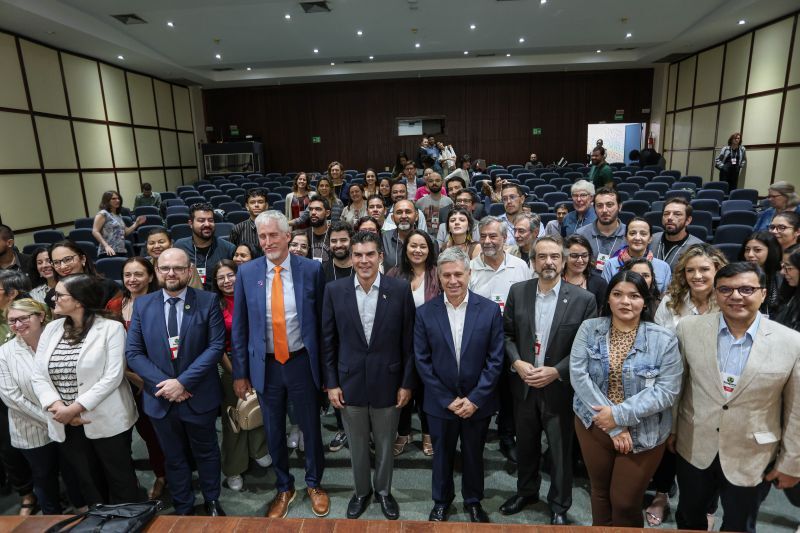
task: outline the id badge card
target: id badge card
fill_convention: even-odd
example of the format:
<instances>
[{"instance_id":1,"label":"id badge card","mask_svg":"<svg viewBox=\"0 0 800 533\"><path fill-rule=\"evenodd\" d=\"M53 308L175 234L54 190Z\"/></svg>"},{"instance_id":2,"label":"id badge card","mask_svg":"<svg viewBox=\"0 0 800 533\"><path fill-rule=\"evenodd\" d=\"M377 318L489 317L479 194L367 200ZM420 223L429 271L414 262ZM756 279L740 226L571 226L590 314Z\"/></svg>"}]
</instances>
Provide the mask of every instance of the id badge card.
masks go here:
<instances>
[{"instance_id":1,"label":"id badge card","mask_svg":"<svg viewBox=\"0 0 800 533\"><path fill-rule=\"evenodd\" d=\"M534 340L534 353L535 367L539 367L543 366L543 355L541 352L541 336L537 333Z\"/></svg>"},{"instance_id":2,"label":"id badge card","mask_svg":"<svg viewBox=\"0 0 800 533\"><path fill-rule=\"evenodd\" d=\"M499 305L501 313L502 315L504 312L504 301L501 295L497 294L494 294L491 296L491 300Z\"/></svg>"},{"instance_id":3,"label":"id badge card","mask_svg":"<svg viewBox=\"0 0 800 533\"><path fill-rule=\"evenodd\" d=\"M314 260L320 263L323 263L323 258L321 257L314 257Z\"/></svg>"},{"instance_id":4,"label":"id badge card","mask_svg":"<svg viewBox=\"0 0 800 533\"><path fill-rule=\"evenodd\" d=\"M598 254L596 261L596 269L602 271L606 262L610 259L608 254Z\"/></svg>"},{"instance_id":5,"label":"id badge card","mask_svg":"<svg viewBox=\"0 0 800 533\"><path fill-rule=\"evenodd\" d=\"M179 348L180 340L179 336L175 336L173 337L169 337L168 340L170 352L170 356L171 360L176 360L178 356L178 352Z\"/></svg>"},{"instance_id":6,"label":"id badge card","mask_svg":"<svg viewBox=\"0 0 800 533\"><path fill-rule=\"evenodd\" d=\"M431 217L431 225L434 230L438 230L439 223L439 219L438 215L435 215Z\"/></svg>"},{"instance_id":7,"label":"id badge card","mask_svg":"<svg viewBox=\"0 0 800 533\"><path fill-rule=\"evenodd\" d=\"M197 271L202 282L205 286L206 280L206 268L197 268Z\"/></svg>"},{"instance_id":8,"label":"id badge card","mask_svg":"<svg viewBox=\"0 0 800 533\"><path fill-rule=\"evenodd\" d=\"M737 163L737 158L731 158L731 164L735 166Z\"/></svg>"},{"instance_id":9,"label":"id badge card","mask_svg":"<svg viewBox=\"0 0 800 533\"><path fill-rule=\"evenodd\" d=\"M722 386L724 393L725 391L726 396L730 396L734 392L737 385L738 385L740 376L732 374L725 372L720 372L722 382Z\"/></svg>"}]
</instances>

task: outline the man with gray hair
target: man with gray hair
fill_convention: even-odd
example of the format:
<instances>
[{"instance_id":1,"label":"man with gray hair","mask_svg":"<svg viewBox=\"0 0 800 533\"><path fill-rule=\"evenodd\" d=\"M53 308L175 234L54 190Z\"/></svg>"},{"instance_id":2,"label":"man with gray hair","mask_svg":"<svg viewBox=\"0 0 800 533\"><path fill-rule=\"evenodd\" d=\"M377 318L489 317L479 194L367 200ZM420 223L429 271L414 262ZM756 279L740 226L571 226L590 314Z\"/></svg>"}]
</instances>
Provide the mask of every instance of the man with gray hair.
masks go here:
<instances>
[{"instance_id":1,"label":"man with gray hair","mask_svg":"<svg viewBox=\"0 0 800 533\"><path fill-rule=\"evenodd\" d=\"M561 233L562 237L567 237L573 234L582 227L590 224L597 219L592 203L595 192L595 186L587 180L579 180L572 185L571 189L571 193L574 210L568 213L561 225Z\"/></svg>"},{"instance_id":2,"label":"man with gray hair","mask_svg":"<svg viewBox=\"0 0 800 533\"><path fill-rule=\"evenodd\" d=\"M521 213L518 217L514 224L514 236L517 244L515 245L506 247L506 252L513 256L521 258L526 264L530 264L530 260L533 247L539 235L541 224L541 219L536 213Z\"/></svg>"},{"instance_id":3,"label":"man with gray hair","mask_svg":"<svg viewBox=\"0 0 800 533\"><path fill-rule=\"evenodd\" d=\"M468 289L470 280L470 262L465 252L456 247L447 249L439 255L437 262L439 281L444 293L418 308L414 331L414 345L417 367L424 386L424 410L427 414L434 451L432 474L432 496L435 503L429 515L429 521L447 521L449 507L454 499L453 465L459 439L462 456L462 493L465 511L472 522L489 522L488 516L480 504L484 494L483 456L490 419L498 407L497 385L503 366L503 337L501 313L498 306Z\"/></svg>"}]
</instances>

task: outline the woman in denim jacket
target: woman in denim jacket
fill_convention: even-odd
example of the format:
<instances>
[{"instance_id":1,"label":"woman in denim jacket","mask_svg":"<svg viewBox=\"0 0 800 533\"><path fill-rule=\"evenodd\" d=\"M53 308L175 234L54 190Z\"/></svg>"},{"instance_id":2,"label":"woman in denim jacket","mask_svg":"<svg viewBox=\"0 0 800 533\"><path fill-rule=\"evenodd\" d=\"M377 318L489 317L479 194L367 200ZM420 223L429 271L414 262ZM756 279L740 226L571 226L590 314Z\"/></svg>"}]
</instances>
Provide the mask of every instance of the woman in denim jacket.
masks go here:
<instances>
[{"instance_id":1,"label":"woman in denim jacket","mask_svg":"<svg viewBox=\"0 0 800 533\"><path fill-rule=\"evenodd\" d=\"M676 337L667 330L653 323L649 302L651 295L643 276L631 271L623 271L613 276L608 287L602 317L585 321L577 333L570 356L570 379L575 392L573 407L576 414L576 432L590 478L593 526L643 527L642 506L645 490L662 457L671 428L671 407L679 394L683 367Z\"/></svg>"}]
</instances>

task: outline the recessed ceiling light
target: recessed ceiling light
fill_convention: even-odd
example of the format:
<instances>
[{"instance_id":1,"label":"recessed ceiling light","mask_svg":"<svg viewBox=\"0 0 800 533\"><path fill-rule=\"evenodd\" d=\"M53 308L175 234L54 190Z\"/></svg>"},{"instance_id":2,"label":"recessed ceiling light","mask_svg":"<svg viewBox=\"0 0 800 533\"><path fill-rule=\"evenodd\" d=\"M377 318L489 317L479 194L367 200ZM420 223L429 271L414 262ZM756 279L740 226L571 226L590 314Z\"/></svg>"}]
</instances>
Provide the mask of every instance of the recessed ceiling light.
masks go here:
<instances>
[{"instance_id":1,"label":"recessed ceiling light","mask_svg":"<svg viewBox=\"0 0 800 533\"><path fill-rule=\"evenodd\" d=\"M319 54L319 49L315 48L313 49L313 53L317 54L318 52Z\"/></svg>"},{"instance_id":2,"label":"recessed ceiling light","mask_svg":"<svg viewBox=\"0 0 800 533\"><path fill-rule=\"evenodd\" d=\"M597 54L598 52L598 54L602 52L602 51L601 49L597 49L596 52Z\"/></svg>"},{"instance_id":3,"label":"recessed ceiling light","mask_svg":"<svg viewBox=\"0 0 800 533\"><path fill-rule=\"evenodd\" d=\"M421 44L419 43L415 43L415 48L420 48Z\"/></svg>"},{"instance_id":4,"label":"recessed ceiling light","mask_svg":"<svg viewBox=\"0 0 800 533\"><path fill-rule=\"evenodd\" d=\"M124 60L124 56L120 55L118 55L117 58L119 60Z\"/></svg>"},{"instance_id":5,"label":"recessed ceiling light","mask_svg":"<svg viewBox=\"0 0 800 533\"><path fill-rule=\"evenodd\" d=\"M359 30L356 32L358 36L362 36L363 35L363 31L361 30Z\"/></svg>"},{"instance_id":6,"label":"recessed ceiling light","mask_svg":"<svg viewBox=\"0 0 800 533\"><path fill-rule=\"evenodd\" d=\"M168 21L166 24L168 27L173 28L174 28L174 23L172 21Z\"/></svg>"},{"instance_id":7,"label":"recessed ceiling light","mask_svg":"<svg viewBox=\"0 0 800 533\"><path fill-rule=\"evenodd\" d=\"M547 3L547 0L540 0L540 4L543 5Z\"/></svg>"},{"instance_id":8,"label":"recessed ceiling light","mask_svg":"<svg viewBox=\"0 0 800 533\"><path fill-rule=\"evenodd\" d=\"M372 56L369 56L369 60L374 60L374 56L370 55Z\"/></svg>"},{"instance_id":9,"label":"recessed ceiling light","mask_svg":"<svg viewBox=\"0 0 800 533\"><path fill-rule=\"evenodd\" d=\"M250 67L246 67L247 72L248 71L252 71L252 68Z\"/></svg>"},{"instance_id":10,"label":"recessed ceiling light","mask_svg":"<svg viewBox=\"0 0 800 533\"><path fill-rule=\"evenodd\" d=\"M525 42L525 38L524 37L520 37L518 40L518 41L520 44Z\"/></svg>"},{"instance_id":11,"label":"recessed ceiling light","mask_svg":"<svg viewBox=\"0 0 800 533\"><path fill-rule=\"evenodd\" d=\"M506 57L511 57L511 55L512 54L508 53L507 52Z\"/></svg>"},{"instance_id":12,"label":"recessed ceiling light","mask_svg":"<svg viewBox=\"0 0 800 533\"><path fill-rule=\"evenodd\" d=\"M744 19L740 19L738 22L739 25L743 25L747 23L746 22Z\"/></svg>"},{"instance_id":13,"label":"recessed ceiling light","mask_svg":"<svg viewBox=\"0 0 800 533\"><path fill-rule=\"evenodd\" d=\"M632 37L632 33L631 32L627 32L625 38L627 39Z\"/></svg>"},{"instance_id":14,"label":"recessed ceiling light","mask_svg":"<svg viewBox=\"0 0 800 533\"><path fill-rule=\"evenodd\" d=\"M217 60L221 60L222 58L221 54L217 53L216 55L215 53L215 57Z\"/></svg>"},{"instance_id":15,"label":"recessed ceiling light","mask_svg":"<svg viewBox=\"0 0 800 533\"><path fill-rule=\"evenodd\" d=\"M335 66L335 62L331 62L330 65L331 66Z\"/></svg>"},{"instance_id":16,"label":"recessed ceiling light","mask_svg":"<svg viewBox=\"0 0 800 533\"><path fill-rule=\"evenodd\" d=\"M468 51L464 51L463 53L464 55L468 55L469 53Z\"/></svg>"},{"instance_id":17,"label":"recessed ceiling light","mask_svg":"<svg viewBox=\"0 0 800 533\"><path fill-rule=\"evenodd\" d=\"M287 13L287 14L284 15L285 20L291 20L291 15Z\"/></svg>"},{"instance_id":18,"label":"recessed ceiling light","mask_svg":"<svg viewBox=\"0 0 800 533\"><path fill-rule=\"evenodd\" d=\"M474 24L470 24L469 28L470 30L474 30L476 29L476 25Z\"/></svg>"}]
</instances>

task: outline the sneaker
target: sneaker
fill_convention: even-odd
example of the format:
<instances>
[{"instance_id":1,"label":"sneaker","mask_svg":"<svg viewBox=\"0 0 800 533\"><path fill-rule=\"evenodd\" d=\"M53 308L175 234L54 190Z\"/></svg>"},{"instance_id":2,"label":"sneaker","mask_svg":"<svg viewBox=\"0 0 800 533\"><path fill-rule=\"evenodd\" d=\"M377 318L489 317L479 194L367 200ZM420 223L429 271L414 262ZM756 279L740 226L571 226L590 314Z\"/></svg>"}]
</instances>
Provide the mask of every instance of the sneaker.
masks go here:
<instances>
[{"instance_id":1,"label":"sneaker","mask_svg":"<svg viewBox=\"0 0 800 533\"><path fill-rule=\"evenodd\" d=\"M297 425L293 425L290 430L289 434L287 438L287 447L291 449L297 449L300 437L300 431Z\"/></svg>"},{"instance_id":2,"label":"sneaker","mask_svg":"<svg viewBox=\"0 0 800 533\"><path fill-rule=\"evenodd\" d=\"M338 431L334 436L329 445L329 450L333 452L337 452L347 445L347 434L343 431Z\"/></svg>"},{"instance_id":3,"label":"sneaker","mask_svg":"<svg viewBox=\"0 0 800 533\"><path fill-rule=\"evenodd\" d=\"M256 463L260 466L264 468L266 468L272 465L272 460L271 455L268 453L264 456L256 459Z\"/></svg>"},{"instance_id":4,"label":"sneaker","mask_svg":"<svg viewBox=\"0 0 800 533\"><path fill-rule=\"evenodd\" d=\"M297 449L300 453L305 451L304 442L304 437L302 432L300 432Z\"/></svg>"},{"instance_id":5,"label":"sneaker","mask_svg":"<svg viewBox=\"0 0 800 533\"><path fill-rule=\"evenodd\" d=\"M241 475L236 475L232 476L228 476L226 479L226 483L231 490L237 491L241 491L243 488L243 479Z\"/></svg>"}]
</instances>

